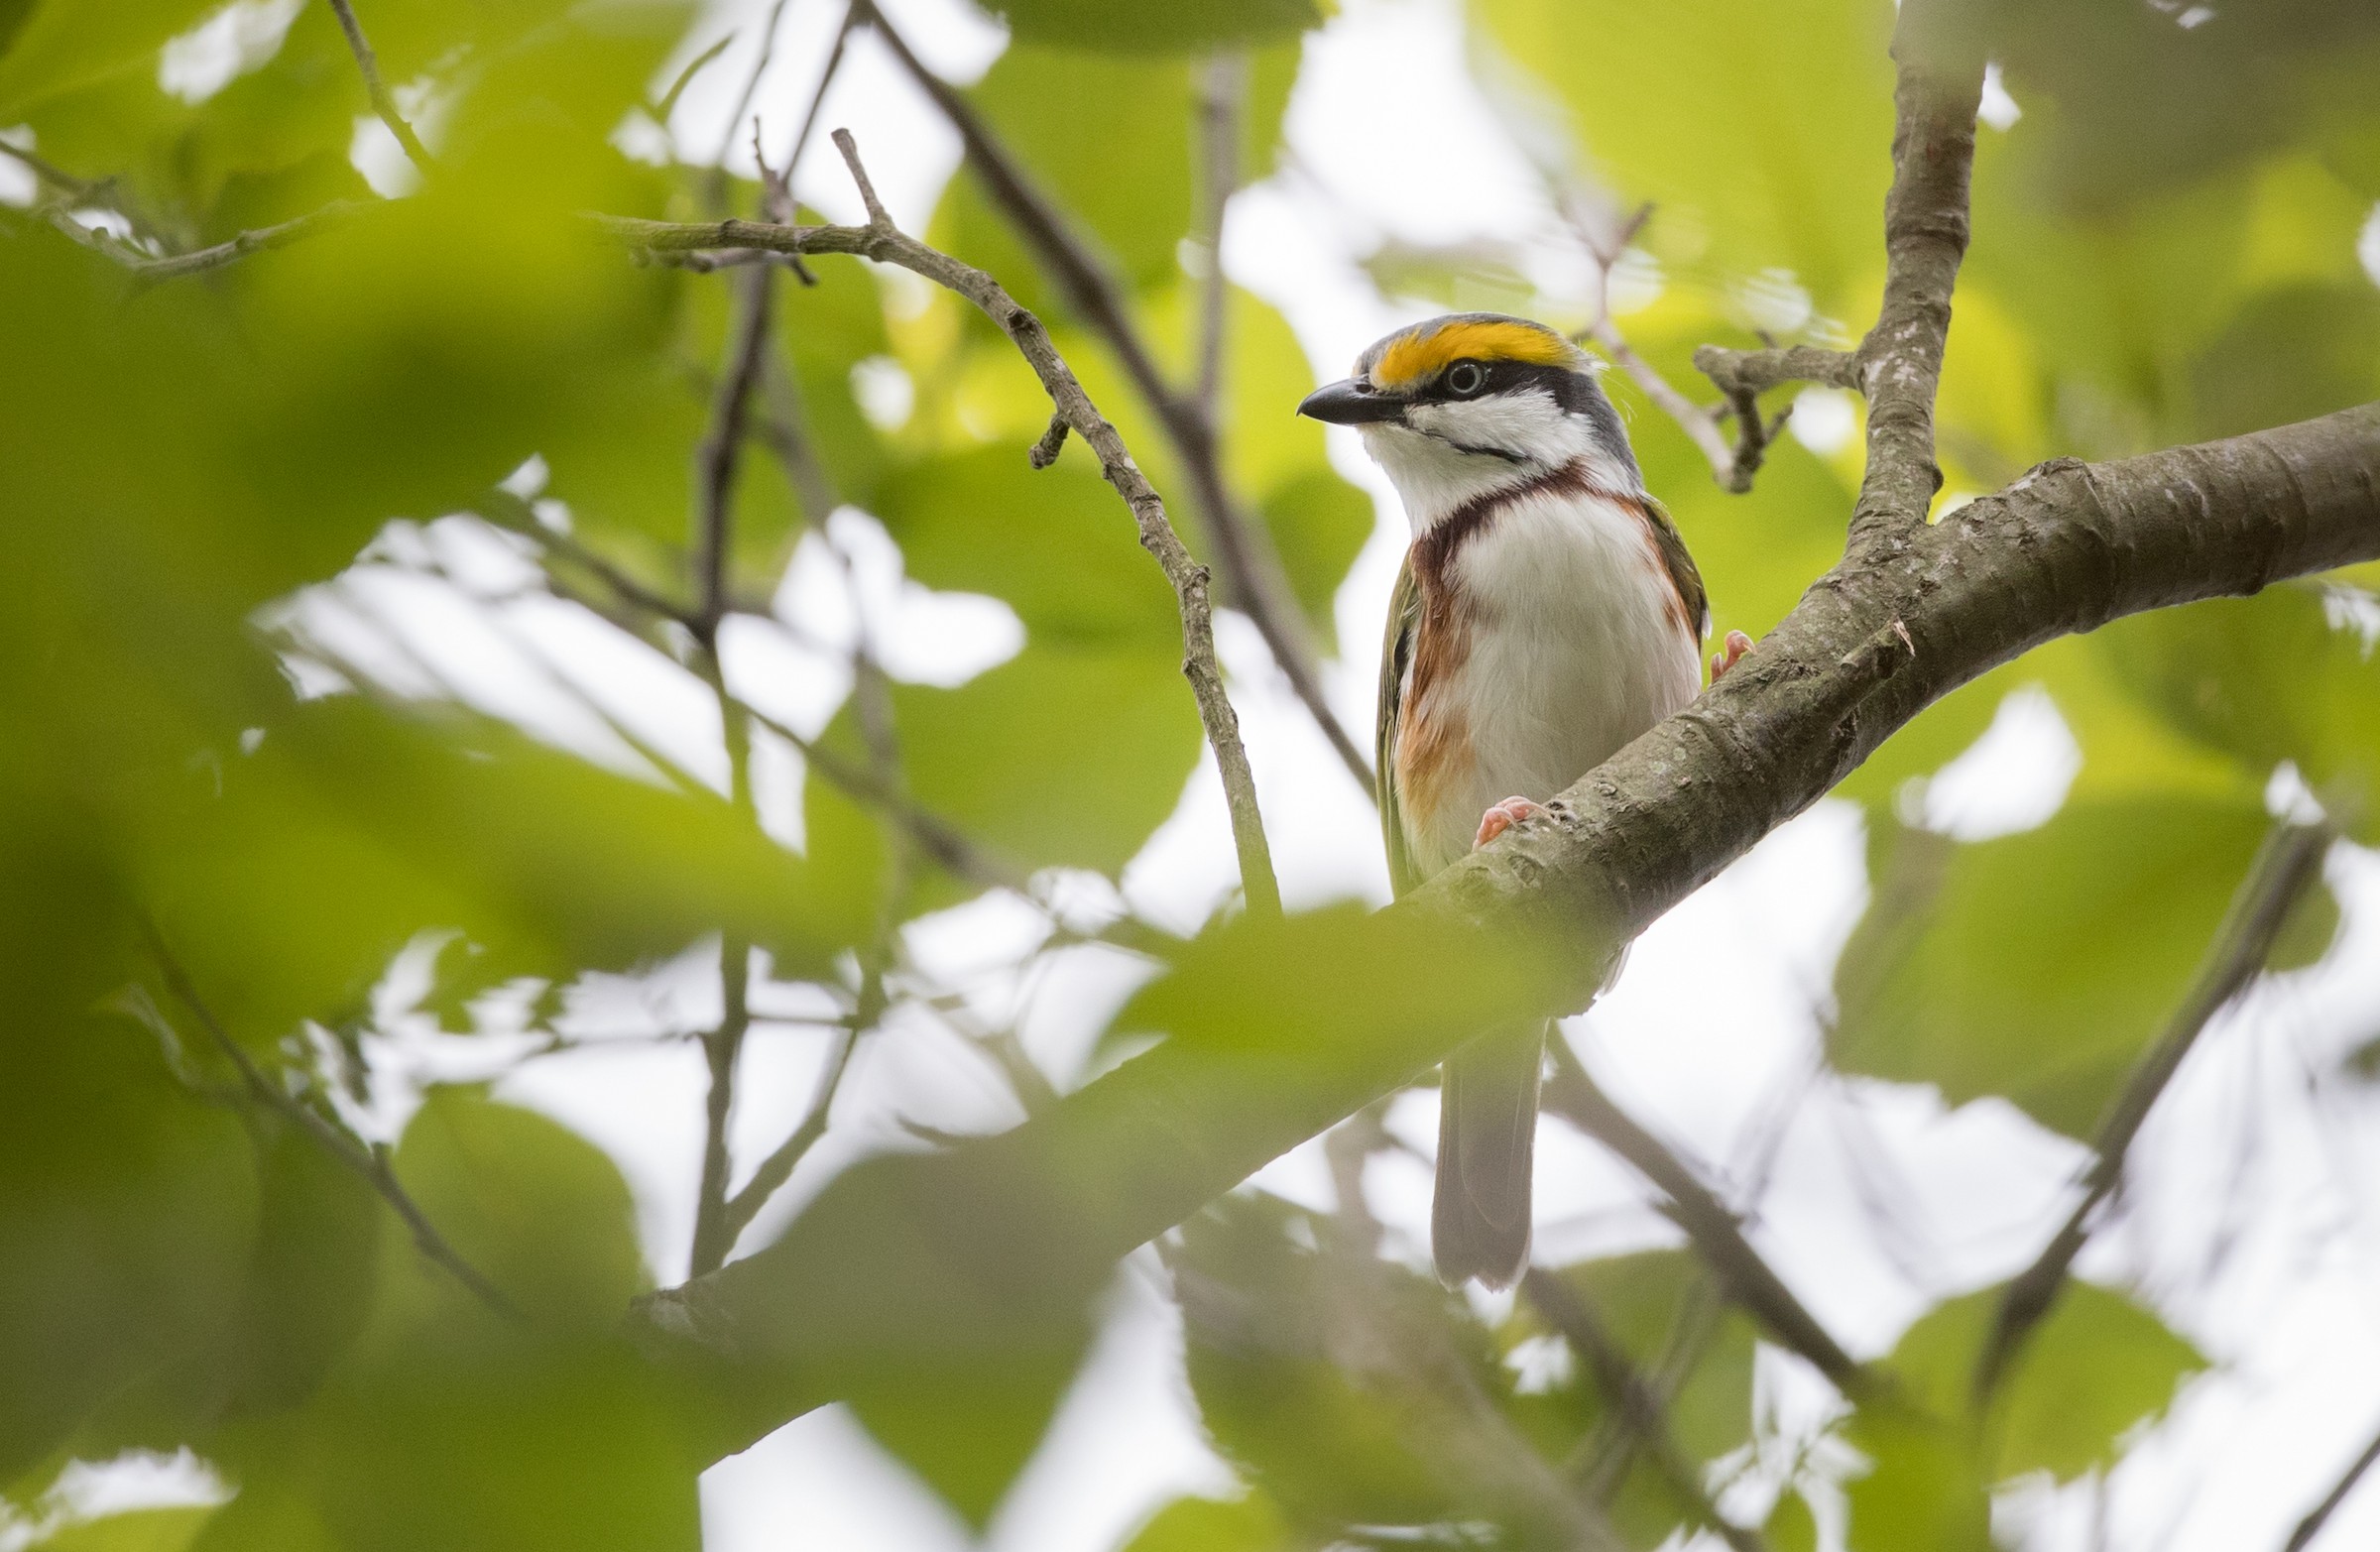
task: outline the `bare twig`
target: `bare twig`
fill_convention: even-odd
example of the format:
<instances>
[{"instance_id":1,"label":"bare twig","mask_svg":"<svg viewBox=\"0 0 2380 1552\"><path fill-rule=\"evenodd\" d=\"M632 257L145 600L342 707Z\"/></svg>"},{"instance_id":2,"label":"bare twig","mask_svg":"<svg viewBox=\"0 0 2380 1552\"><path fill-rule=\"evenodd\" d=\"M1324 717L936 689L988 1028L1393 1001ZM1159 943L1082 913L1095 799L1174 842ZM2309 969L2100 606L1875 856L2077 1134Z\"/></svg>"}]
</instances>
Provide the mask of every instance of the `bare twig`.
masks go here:
<instances>
[{"instance_id":1,"label":"bare twig","mask_svg":"<svg viewBox=\"0 0 2380 1552\"><path fill-rule=\"evenodd\" d=\"M113 179L93 180L74 176L31 150L0 138L0 153L22 164L38 178L71 199L86 200L102 198L108 195Z\"/></svg>"},{"instance_id":2,"label":"bare twig","mask_svg":"<svg viewBox=\"0 0 2380 1552\"><path fill-rule=\"evenodd\" d=\"M971 300L1008 334L1036 372L1056 411L1100 458L1103 471L1132 512L1142 545L1156 558L1175 591L1184 634L1184 674L1189 680L1225 786L1246 895L1251 910L1276 911L1279 898L1250 768L1214 650L1208 572L1188 552L1166 517L1163 501L1054 347L1044 326L987 274L917 241L895 228L868 179L847 130L834 134L871 216L867 226L795 227L741 221L683 224L597 217L602 224L631 246L661 254L747 247L785 252L853 254L907 269Z\"/></svg>"},{"instance_id":3,"label":"bare twig","mask_svg":"<svg viewBox=\"0 0 2380 1552\"><path fill-rule=\"evenodd\" d=\"M807 1111L792 1133L757 1167L749 1182L726 1203L723 1227L731 1240L742 1232L791 1176L799 1162L826 1133L832 1106L863 1028L855 1027L839 1031Z\"/></svg>"},{"instance_id":4,"label":"bare twig","mask_svg":"<svg viewBox=\"0 0 2380 1552\"><path fill-rule=\"evenodd\" d=\"M2330 1518L2376 1462L2380 1462L2380 1435L2376 1435L2320 1502L2300 1521L2285 1545L2283 1552L2306 1552Z\"/></svg>"},{"instance_id":5,"label":"bare twig","mask_svg":"<svg viewBox=\"0 0 2380 1552\"><path fill-rule=\"evenodd\" d=\"M853 5L961 136L967 157L988 192L1050 275L1072 309L1109 344L1135 389L1151 409L1185 467L1226 583L1228 602L1249 615L1295 691L1363 791L1371 792L1372 776L1368 758L1330 709L1302 613L1268 536L1234 497L1224 477L1213 427L1195 398L1172 387L1132 323L1122 288L1092 251L1075 236L1063 214L1030 179L966 98L922 64L871 0L853 0Z\"/></svg>"},{"instance_id":6,"label":"bare twig","mask_svg":"<svg viewBox=\"0 0 2380 1552\"><path fill-rule=\"evenodd\" d=\"M1660 1141L1608 1099L1593 1081L1563 1038L1549 1041L1555 1069L1544 1091L1545 1104L1627 1162L1668 1198L1668 1212L1736 1302L1762 1324L1779 1343L1808 1360L1846 1394L1857 1395L1872 1387L1873 1381L1799 1301L1744 1237L1736 1216Z\"/></svg>"},{"instance_id":7,"label":"bare twig","mask_svg":"<svg viewBox=\"0 0 2380 1552\"><path fill-rule=\"evenodd\" d=\"M1227 205L1239 185L1241 161L1240 126L1247 90L1248 62L1245 54L1228 50L1211 57L1199 71L1196 109L1199 149L1199 202L1193 239L1206 253L1207 270L1202 286L1195 399L1211 428L1219 424L1219 409L1230 287L1222 265L1222 237Z\"/></svg>"},{"instance_id":8,"label":"bare twig","mask_svg":"<svg viewBox=\"0 0 2380 1552\"><path fill-rule=\"evenodd\" d=\"M709 1082L706 1100L705 1145L690 1258L691 1275L701 1275L722 1265L733 1247L738 1226L730 1226L729 1178L731 1163L728 1134L737 1065L751 1019L749 1005L750 944L731 931L722 936L719 959L723 1004L721 1022L702 1037Z\"/></svg>"},{"instance_id":9,"label":"bare twig","mask_svg":"<svg viewBox=\"0 0 2380 1552\"><path fill-rule=\"evenodd\" d=\"M2083 1177L2084 1194L2047 1247L2007 1287L1976 1366L1973 1388L1978 1398L1988 1397L2032 1329L2047 1315L2089 1232L2089 1218L2120 1184L2129 1147L2149 1114L2210 1019L2249 986L2264 965L2290 912L2319 879L2321 862L2335 833L2328 823L2303 824L2285 820L2274 826L2244 878L2183 1001L2154 1045L2144 1054L2100 1123L2093 1139L2094 1160Z\"/></svg>"},{"instance_id":10,"label":"bare twig","mask_svg":"<svg viewBox=\"0 0 2380 1552\"><path fill-rule=\"evenodd\" d=\"M774 270L760 265L745 273L726 363L716 387L709 428L697 454L697 502L694 552L696 607L691 627L707 652L715 652L718 627L729 609L730 533L733 489L746 437L751 397L761 375L773 308Z\"/></svg>"},{"instance_id":11,"label":"bare twig","mask_svg":"<svg viewBox=\"0 0 2380 1552\"><path fill-rule=\"evenodd\" d=\"M398 141L410 161L425 175L431 170L432 163L428 153L402 114L380 73L376 56L362 30L350 0L329 0L346 38L366 86L373 109Z\"/></svg>"},{"instance_id":12,"label":"bare twig","mask_svg":"<svg viewBox=\"0 0 2380 1552\"><path fill-rule=\"evenodd\" d=\"M656 123L665 125L681 95L696 76L723 54L734 43L735 33L730 31L688 62L657 101L649 103L648 111Z\"/></svg>"},{"instance_id":13,"label":"bare twig","mask_svg":"<svg viewBox=\"0 0 2380 1552\"><path fill-rule=\"evenodd\" d=\"M789 0L774 0L760 29L760 45L753 63L739 90L733 106L725 121L710 179L709 201L714 208L725 207L725 162L736 141L763 77L773 59L775 39Z\"/></svg>"},{"instance_id":14,"label":"bare twig","mask_svg":"<svg viewBox=\"0 0 2380 1552\"><path fill-rule=\"evenodd\" d=\"M491 1309L511 1319L525 1318L517 1305L449 1244L397 1179L385 1148L364 1144L275 1082L229 1034L207 1005L154 923L144 918L142 927L170 992L191 1013L239 1074L249 1095L308 1134L336 1159L359 1175L404 1221L422 1254L451 1274Z\"/></svg>"},{"instance_id":15,"label":"bare twig","mask_svg":"<svg viewBox=\"0 0 2380 1552\"><path fill-rule=\"evenodd\" d=\"M191 252L124 261L137 278L145 284L162 283L225 266L254 253L277 249L344 223L371 206L359 201L341 200L269 227L242 231L226 241Z\"/></svg>"},{"instance_id":16,"label":"bare twig","mask_svg":"<svg viewBox=\"0 0 2380 1552\"><path fill-rule=\"evenodd\" d=\"M1695 350L1694 363L1730 401L1743 394L1755 395L1790 382L1804 381L1856 391L1863 385L1856 354L1808 346L1773 347L1756 350L1737 350L1707 344Z\"/></svg>"},{"instance_id":17,"label":"bare twig","mask_svg":"<svg viewBox=\"0 0 2380 1552\"><path fill-rule=\"evenodd\" d=\"M1637 1371L1587 1298L1567 1281L1544 1270L1532 1267L1523 1274L1522 1292L1594 1371L1598 1387L1657 1472L1698 1522L1712 1528L1737 1552L1765 1552L1765 1540L1755 1531L1735 1524L1722 1516L1703 1487L1698 1469L1681 1452L1671 1434L1665 1401Z\"/></svg>"}]
</instances>

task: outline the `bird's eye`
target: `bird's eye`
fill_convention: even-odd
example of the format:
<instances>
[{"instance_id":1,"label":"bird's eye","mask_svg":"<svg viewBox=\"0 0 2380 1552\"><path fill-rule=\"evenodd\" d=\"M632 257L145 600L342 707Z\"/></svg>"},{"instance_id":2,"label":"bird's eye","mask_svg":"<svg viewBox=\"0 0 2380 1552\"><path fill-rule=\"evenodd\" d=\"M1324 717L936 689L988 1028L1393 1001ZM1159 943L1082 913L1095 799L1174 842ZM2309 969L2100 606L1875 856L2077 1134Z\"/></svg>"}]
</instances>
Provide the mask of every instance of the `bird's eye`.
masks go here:
<instances>
[{"instance_id":1,"label":"bird's eye","mask_svg":"<svg viewBox=\"0 0 2380 1552\"><path fill-rule=\"evenodd\" d=\"M1485 371L1477 362L1466 360L1457 362L1448 369L1443 380L1446 390L1454 396L1467 398L1479 393L1486 383Z\"/></svg>"}]
</instances>

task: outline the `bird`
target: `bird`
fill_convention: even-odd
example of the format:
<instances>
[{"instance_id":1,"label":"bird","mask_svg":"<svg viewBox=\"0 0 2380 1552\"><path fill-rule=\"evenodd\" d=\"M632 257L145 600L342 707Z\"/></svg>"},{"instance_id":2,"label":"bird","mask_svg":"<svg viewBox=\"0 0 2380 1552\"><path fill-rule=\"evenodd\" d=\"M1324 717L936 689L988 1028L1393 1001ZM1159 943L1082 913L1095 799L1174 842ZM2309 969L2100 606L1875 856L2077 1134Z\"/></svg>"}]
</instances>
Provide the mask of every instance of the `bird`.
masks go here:
<instances>
[{"instance_id":1,"label":"bird","mask_svg":"<svg viewBox=\"0 0 2380 1552\"><path fill-rule=\"evenodd\" d=\"M1390 602L1377 690L1375 787L1392 887L1399 895L1508 829L1540 817L1553 796L1699 694L1710 610L1703 580L1674 522L1647 490L1620 417L1597 380L1597 362L1555 328L1502 313L1466 312L1436 317L1393 332L1361 353L1349 378L1319 387L1298 406L1300 416L1354 427L1402 500L1412 535ZM1533 1021L1487 1030L1444 1062L1432 1229L1433 1263L1444 1284L1508 1287L1528 1264L1536 1111L1548 1023ZM1711 666L1716 679L1751 647L1750 638L1732 631Z\"/></svg>"}]
</instances>

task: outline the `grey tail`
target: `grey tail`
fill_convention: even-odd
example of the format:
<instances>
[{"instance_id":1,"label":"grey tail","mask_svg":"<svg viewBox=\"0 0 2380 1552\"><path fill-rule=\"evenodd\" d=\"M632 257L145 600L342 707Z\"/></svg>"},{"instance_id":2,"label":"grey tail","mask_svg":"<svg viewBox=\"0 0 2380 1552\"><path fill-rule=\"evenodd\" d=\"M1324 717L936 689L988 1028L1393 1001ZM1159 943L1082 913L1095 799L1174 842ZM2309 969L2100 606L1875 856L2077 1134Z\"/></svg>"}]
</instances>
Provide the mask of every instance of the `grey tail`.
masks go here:
<instances>
[{"instance_id":1,"label":"grey tail","mask_svg":"<svg viewBox=\"0 0 2380 1552\"><path fill-rule=\"evenodd\" d=\"M1519 1027L1498 1027L1461 1048L1445 1063L1432 1229L1434 1262L1439 1279L1452 1289L1475 1276L1491 1289L1510 1286L1525 1268L1530 1245L1532 1168L1545 1024L1533 1022Z\"/></svg>"}]
</instances>

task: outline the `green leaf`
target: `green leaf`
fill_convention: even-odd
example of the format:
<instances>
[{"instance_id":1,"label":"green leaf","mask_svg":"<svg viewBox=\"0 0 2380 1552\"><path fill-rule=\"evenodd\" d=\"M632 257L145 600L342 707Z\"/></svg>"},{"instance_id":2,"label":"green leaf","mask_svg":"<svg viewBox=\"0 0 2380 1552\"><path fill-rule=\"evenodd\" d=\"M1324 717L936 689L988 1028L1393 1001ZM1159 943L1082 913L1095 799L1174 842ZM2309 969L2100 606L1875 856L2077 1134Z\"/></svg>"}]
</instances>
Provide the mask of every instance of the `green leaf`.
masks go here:
<instances>
[{"instance_id":1,"label":"green leaf","mask_svg":"<svg viewBox=\"0 0 2380 1552\"><path fill-rule=\"evenodd\" d=\"M215 1511L211 1505L136 1510L72 1524L34 1543L45 1552L186 1552Z\"/></svg>"},{"instance_id":2,"label":"green leaf","mask_svg":"<svg viewBox=\"0 0 2380 1552\"><path fill-rule=\"evenodd\" d=\"M1315 0L1180 0L1166 5L1142 5L1121 0L990 0L1021 43L1058 49L1089 50L1124 55L1191 53L1224 45L1266 42L1287 37L1321 22Z\"/></svg>"},{"instance_id":3,"label":"green leaf","mask_svg":"<svg viewBox=\"0 0 2380 1552\"><path fill-rule=\"evenodd\" d=\"M169 40L191 26L220 0L33 0L29 15L20 11L5 51L0 53L0 117L14 123L40 101L116 73L153 69L156 53Z\"/></svg>"},{"instance_id":4,"label":"green leaf","mask_svg":"<svg viewBox=\"0 0 2380 1552\"><path fill-rule=\"evenodd\" d=\"M1877 879L1896 877L1902 852L1919 848L1915 880L1862 922L1839 964L1836 983L1842 1010L1830 1041L1831 1056L1845 1071L1936 1086L1953 1106L1989 1094L2006 1095L2047 1127L2085 1136L2134 1061L2176 1008L2270 822L2254 802L2143 796L2074 801L2038 830L1969 846L1881 825L1871 841Z\"/></svg>"},{"instance_id":5,"label":"green leaf","mask_svg":"<svg viewBox=\"0 0 2380 1552\"><path fill-rule=\"evenodd\" d=\"M2152 1314L2119 1292L2071 1279L2000 1379L1982 1437L1982 1480L1995 1484L2040 1471L2063 1482L2113 1465L2126 1432L2166 1409L2180 1380L2207 1366L2204 1357ZM1947 1301L1906 1331L1888 1363L1916 1400L1946 1419L1969 1410L1975 1365L2004 1291L1994 1288Z\"/></svg>"},{"instance_id":6,"label":"green leaf","mask_svg":"<svg viewBox=\"0 0 2380 1552\"><path fill-rule=\"evenodd\" d=\"M896 684L892 695L906 775L915 798L968 833L1027 866L1063 865L1113 872L1121 869L1175 807L1198 760L1201 735L1190 693L1178 670L1178 657L1141 649L1106 650L1029 643L1020 655L954 690Z\"/></svg>"},{"instance_id":7,"label":"green leaf","mask_svg":"<svg viewBox=\"0 0 2380 1552\"><path fill-rule=\"evenodd\" d=\"M2099 640L2124 689L2185 738L2238 761L2250 779L2260 781L2285 760L2367 838L2380 838L2380 659L2346 622L2332 623L2330 603L2318 589L2287 585L2244 599L2215 600L2137 617L2102 632Z\"/></svg>"},{"instance_id":8,"label":"green leaf","mask_svg":"<svg viewBox=\"0 0 2380 1552\"><path fill-rule=\"evenodd\" d=\"M1374 529L1375 509L1371 498L1330 471L1318 471L1295 477L1272 491L1264 501L1260 514L1321 652L1333 653L1336 639L1335 602L1338 588Z\"/></svg>"},{"instance_id":9,"label":"green leaf","mask_svg":"<svg viewBox=\"0 0 2380 1552\"><path fill-rule=\"evenodd\" d=\"M1251 1492L1228 1501L1201 1497L1182 1497L1165 1506L1127 1544L1126 1552L1293 1552L1299 1545L1277 1506L1260 1492Z\"/></svg>"},{"instance_id":10,"label":"green leaf","mask_svg":"<svg viewBox=\"0 0 2380 1552\"><path fill-rule=\"evenodd\" d=\"M407 1129L394 1162L399 1178L453 1249L536 1320L600 1331L617 1325L633 1296L648 1285L628 1189L607 1154L558 1124L533 1112L494 1102L472 1087L433 1089ZM448 1301L466 1299L442 1268L430 1268L410 1249L402 1254L417 1274L445 1289Z\"/></svg>"},{"instance_id":11,"label":"green leaf","mask_svg":"<svg viewBox=\"0 0 2380 1552\"><path fill-rule=\"evenodd\" d=\"M1669 266L1723 289L1770 267L1791 270L1824 314L1854 319L1854 293L1882 265L1874 221L1890 177L1891 71L1884 48L1894 12L1870 0L1799 0L1753 7L1644 7L1621 0L1488 0L1476 14L1508 60L1544 80L1575 119L1588 157L1625 199L1656 201L1658 213L1642 241Z\"/></svg>"},{"instance_id":12,"label":"green leaf","mask_svg":"<svg viewBox=\"0 0 2380 1552\"><path fill-rule=\"evenodd\" d=\"M908 575L934 589L991 594L1014 608L1035 647L1084 652L1130 652L1172 660L1180 654L1180 621L1166 575L1139 544L1131 511L1086 460L1066 459L1044 471L1033 471L1018 447L998 446L922 461L888 477L874 507L900 545Z\"/></svg>"},{"instance_id":13,"label":"green leaf","mask_svg":"<svg viewBox=\"0 0 2380 1552\"><path fill-rule=\"evenodd\" d=\"M482 951L475 967L481 986L528 974L562 983L585 968L628 969L677 952L708 933L730 928L776 955L781 973L826 973L839 951L872 931L873 917L852 914L864 894L785 851L720 798L689 796L605 772L474 718L420 721L352 698L299 707L225 771L223 794L157 817L166 830L141 864L145 894L168 939L217 1013L241 1039L267 1045L304 1016L335 1022L352 1010L398 949L425 930L457 929Z\"/></svg>"}]
</instances>

